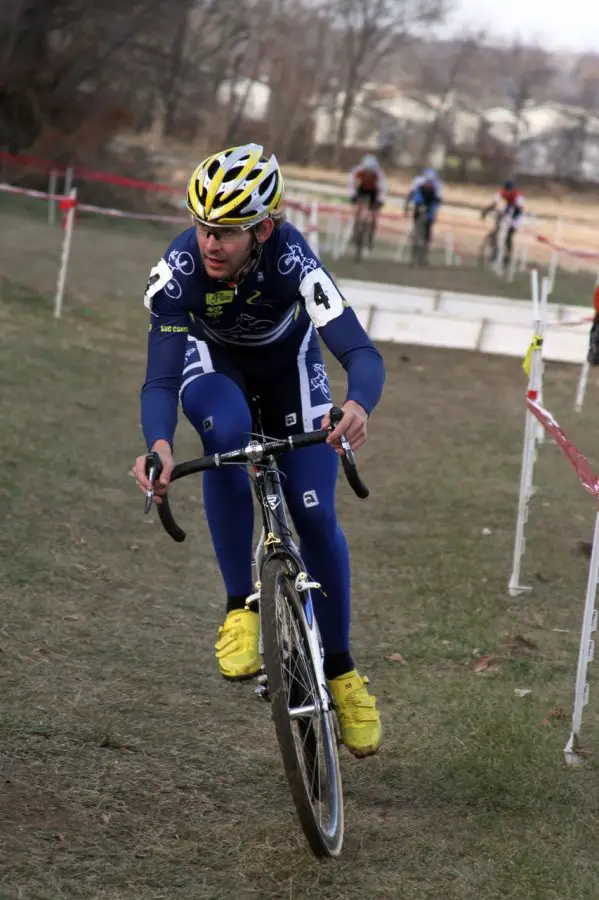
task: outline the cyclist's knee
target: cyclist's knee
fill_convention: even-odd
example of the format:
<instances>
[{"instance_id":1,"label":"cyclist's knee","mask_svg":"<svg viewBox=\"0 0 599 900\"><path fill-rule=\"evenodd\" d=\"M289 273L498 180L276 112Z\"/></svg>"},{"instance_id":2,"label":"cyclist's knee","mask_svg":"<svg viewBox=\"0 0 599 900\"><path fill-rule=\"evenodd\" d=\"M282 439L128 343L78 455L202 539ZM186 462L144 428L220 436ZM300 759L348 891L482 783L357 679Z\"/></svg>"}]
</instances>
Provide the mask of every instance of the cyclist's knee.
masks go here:
<instances>
[{"instance_id":1,"label":"cyclist's knee","mask_svg":"<svg viewBox=\"0 0 599 900\"><path fill-rule=\"evenodd\" d=\"M302 543L310 547L324 549L333 547L337 542L339 527L333 499L319 494L318 490L312 489L304 492L300 498L290 508L295 527Z\"/></svg>"},{"instance_id":2,"label":"cyclist's knee","mask_svg":"<svg viewBox=\"0 0 599 900\"><path fill-rule=\"evenodd\" d=\"M242 446L251 428L251 414L243 392L233 380L218 373L212 373L200 377L186 386L182 399L183 412L201 437L205 452L209 453L224 452Z\"/></svg>"},{"instance_id":3,"label":"cyclist's knee","mask_svg":"<svg viewBox=\"0 0 599 900\"><path fill-rule=\"evenodd\" d=\"M332 449L325 445L317 445L283 457L279 464L285 477L284 484L285 497L298 534L303 542L328 546L336 540L338 526L335 508L335 490L338 468L338 458Z\"/></svg>"},{"instance_id":4,"label":"cyclist's knee","mask_svg":"<svg viewBox=\"0 0 599 900\"><path fill-rule=\"evenodd\" d=\"M324 547L331 546L336 540L339 527L335 507L335 478L331 481L322 477L306 481L293 479L286 486L286 499L296 529L301 541L309 545Z\"/></svg>"}]
</instances>

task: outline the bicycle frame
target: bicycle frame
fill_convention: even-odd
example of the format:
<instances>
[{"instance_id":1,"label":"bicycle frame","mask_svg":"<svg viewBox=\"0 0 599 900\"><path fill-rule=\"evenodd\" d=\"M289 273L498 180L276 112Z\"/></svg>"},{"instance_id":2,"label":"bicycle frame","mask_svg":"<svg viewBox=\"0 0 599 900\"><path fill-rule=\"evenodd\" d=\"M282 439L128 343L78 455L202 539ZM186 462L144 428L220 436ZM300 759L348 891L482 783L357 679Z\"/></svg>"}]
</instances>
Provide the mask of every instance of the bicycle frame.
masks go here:
<instances>
[{"instance_id":1,"label":"bicycle frame","mask_svg":"<svg viewBox=\"0 0 599 900\"><path fill-rule=\"evenodd\" d=\"M279 470L274 457L266 457L265 464L253 467L253 481L254 491L261 510L263 525L262 532L256 549L254 561L256 572L256 600L260 593L260 575L265 559L270 556L283 555L293 560L295 570L289 573L295 580L295 586L302 601L307 624L311 655L317 673L319 700L323 710L328 711L332 708L332 701L327 687L323 664L323 652L311 595L311 589L318 586L309 579L298 549L293 541L288 522ZM263 681L256 690L260 694L265 694Z\"/></svg>"}]
</instances>

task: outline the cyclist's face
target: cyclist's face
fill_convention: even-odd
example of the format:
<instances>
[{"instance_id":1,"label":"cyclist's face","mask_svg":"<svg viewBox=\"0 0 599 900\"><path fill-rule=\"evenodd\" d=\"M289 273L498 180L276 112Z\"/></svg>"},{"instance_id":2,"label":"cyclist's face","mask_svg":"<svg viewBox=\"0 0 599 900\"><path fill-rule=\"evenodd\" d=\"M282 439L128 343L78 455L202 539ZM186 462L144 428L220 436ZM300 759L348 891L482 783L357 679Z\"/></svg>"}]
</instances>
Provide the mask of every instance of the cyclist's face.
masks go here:
<instances>
[{"instance_id":1,"label":"cyclist's face","mask_svg":"<svg viewBox=\"0 0 599 900\"><path fill-rule=\"evenodd\" d=\"M239 228L211 228L196 222L196 235L204 266L208 275L216 279L223 279L232 278L242 267L248 259L253 243L253 237L251 229L244 231ZM261 243L269 237L272 232L273 221L268 219L258 225L254 230L257 240Z\"/></svg>"}]
</instances>

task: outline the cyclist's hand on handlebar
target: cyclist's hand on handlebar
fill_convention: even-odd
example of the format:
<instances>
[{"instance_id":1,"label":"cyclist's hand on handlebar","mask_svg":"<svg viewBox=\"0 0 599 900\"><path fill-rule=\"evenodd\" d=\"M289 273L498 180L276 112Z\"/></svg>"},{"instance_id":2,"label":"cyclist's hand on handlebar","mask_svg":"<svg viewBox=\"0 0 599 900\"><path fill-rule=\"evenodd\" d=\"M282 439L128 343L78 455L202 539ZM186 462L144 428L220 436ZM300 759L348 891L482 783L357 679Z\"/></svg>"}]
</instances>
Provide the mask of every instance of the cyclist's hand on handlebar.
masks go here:
<instances>
[{"instance_id":1,"label":"cyclist's hand on handlebar","mask_svg":"<svg viewBox=\"0 0 599 900\"><path fill-rule=\"evenodd\" d=\"M332 445L339 455L343 455L340 440L341 434L345 435L353 451L357 450L367 441L367 423L368 415L362 406L349 399L342 407L344 415L340 423L327 437L327 443ZM328 412L322 419L321 428L328 428L330 424L330 416Z\"/></svg>"},{"instance_id":2,"label":"cyclist's hand on handlebar","mask_svg":"<svg viewBox=\"0 0 599 900\"><path fill-rule=\"evenodd\" d=\"M152 450L157 452L160 458L162 465L162 471L159 478L154 485L154 493L153 498L155 502L160 503L162 496L166 493L174 465L174 461L170 445L165 440L159 440L153 445ZM144 494L150 489L150 483L146 474L146 455L137 457L134 468L134 474L136 478L138 486Z\"/></svg>"}]
</instances>

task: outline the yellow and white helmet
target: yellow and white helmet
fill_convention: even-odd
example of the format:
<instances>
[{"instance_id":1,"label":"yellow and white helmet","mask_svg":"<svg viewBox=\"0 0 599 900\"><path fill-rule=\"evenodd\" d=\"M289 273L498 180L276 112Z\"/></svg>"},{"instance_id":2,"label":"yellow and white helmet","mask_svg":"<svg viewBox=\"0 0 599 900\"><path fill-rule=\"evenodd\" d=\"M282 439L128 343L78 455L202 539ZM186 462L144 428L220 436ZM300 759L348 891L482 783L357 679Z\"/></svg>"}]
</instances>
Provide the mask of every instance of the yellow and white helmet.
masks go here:
<instances>
[{"instance_id":1,"label":"yellow and white helmet","mask_svg":"<svg viewBox=\"0 0 599 900\"><path fill-rule=\"evenodd\" d=\"M263 146L251 143L224 150L207 158L196 168L189 181L187 195L187 207L197 221L213 226L250 228L275 212L281 203L284 186L278 163L274 155L267 159L263 154Z\"/></svg>"}]
</instances>

